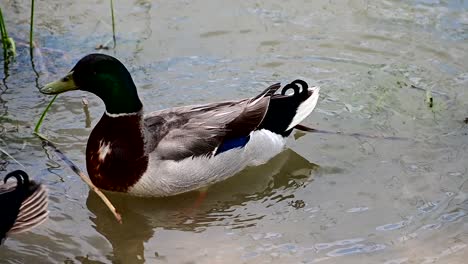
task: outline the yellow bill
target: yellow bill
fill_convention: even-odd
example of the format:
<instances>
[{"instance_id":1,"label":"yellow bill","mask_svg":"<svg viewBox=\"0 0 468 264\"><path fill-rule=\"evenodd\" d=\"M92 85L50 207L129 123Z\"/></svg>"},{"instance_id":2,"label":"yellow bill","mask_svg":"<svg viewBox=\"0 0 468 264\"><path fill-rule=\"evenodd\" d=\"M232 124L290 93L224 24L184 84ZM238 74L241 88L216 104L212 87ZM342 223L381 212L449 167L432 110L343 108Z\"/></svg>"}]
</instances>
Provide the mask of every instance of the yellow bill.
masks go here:
<instances>
[{"instance_id":1,"label":"yellow bill","mask_svg":"<svg viewBox=\"0 0 468 264\"><path fill-rule=\"evenodd\" d=\"M73 77L73 71L69 73L64 77L58 80L45 85L45 86L40 89L40 93L41 92L45 94L57 94L72 90L77 90L78 88L75 83Z\"/></svg>"}]
</instances>

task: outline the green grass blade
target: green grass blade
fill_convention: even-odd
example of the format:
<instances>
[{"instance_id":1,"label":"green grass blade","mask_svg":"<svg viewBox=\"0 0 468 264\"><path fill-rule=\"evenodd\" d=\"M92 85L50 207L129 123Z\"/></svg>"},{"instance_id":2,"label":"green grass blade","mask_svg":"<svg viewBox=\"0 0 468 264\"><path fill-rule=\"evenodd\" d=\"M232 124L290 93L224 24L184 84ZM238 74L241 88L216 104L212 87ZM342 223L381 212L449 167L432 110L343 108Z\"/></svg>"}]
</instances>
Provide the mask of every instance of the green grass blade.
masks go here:
<instances>
[{"instance_id":1,"label":"green grass blade","mask_svg":"<svg viewBox=\"0 0 468 264\"><path fill-rule=\"evenodd\" d=\"M110 0L111 10L112 26L113 35L114 49L116 45L116 39L115 26L114 11L113 0Z\"/></svg>"},{"instance_id":2,"label":"green grass blade","mask_svg":"<svg viewBox=\"0 0 468 264\"><path fill-rule=\"evenodd\" d=\"M3 49L4 57L4 61L6 62L8 58L7 50L6 35L7 34L5 28L2 12L0 7L0 35Z\"/></svg>"},{"instance_id":3,"label":"green grass blade","mask_svg":"<svg viewBox=\"0 0 468 264\"><path fill-rule=\"evenodd\" d=\"M46 114L57 97L59 95L55 95L49 103L43 113L42 113L40 118L38 122L35 127L34 131L37 135L39 130L39 129L42 124L43 121L46 115Z\"/></svg>"},{"instance_id":4,"label":"green grass blade","mask_svg":"<svg viewBox=\"0 0 468 264\"><path fill-rule=\"evenodd\" d=\"M3 39L7 37L7 34L5 25L2 12L2 10L0 7L0 28L2 40L3 42Z\"/></svg>"},{"instance_id":5,"label":"green grass blade","mask_svg":"<svg viewBox=\"0 0 468 264\"><path fill-rule=\"evenodd\" d=\"M34 47L33 46L33 34L34 16L34 0L32 0L31 3L31 7L30 24L30 38L29 42L30 46L30 53L32 57L33 52L32 52Z\"/></svg>"},{"instance_id":6,"label":"green grass blade","mask_svg":"<svg viewBox=\"0 0 468 264\"><path fill-rule=\"evenodd\" d=\"M5 23L3 18L3 14L1 8L0 9L0 33L2 45L3 46L4 60L7 64L8 63L10 57L14 57L16 54L16 49L14 40L8 36Z\"/></svg>"}]
</instances>

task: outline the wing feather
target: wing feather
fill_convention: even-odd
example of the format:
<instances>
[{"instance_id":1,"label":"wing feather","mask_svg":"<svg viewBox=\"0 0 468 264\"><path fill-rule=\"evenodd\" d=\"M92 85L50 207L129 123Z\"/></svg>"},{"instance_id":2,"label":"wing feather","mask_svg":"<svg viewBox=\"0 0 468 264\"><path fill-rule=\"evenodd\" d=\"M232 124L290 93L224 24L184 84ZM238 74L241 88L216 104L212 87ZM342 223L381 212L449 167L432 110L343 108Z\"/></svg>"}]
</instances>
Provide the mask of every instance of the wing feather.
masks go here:
<instances>
[{"instance_id":1,"label":"wing feather","mask_svg":"<svg viewBox=\"0 0 468 264\"><path fill-rule=\"evenodd\" d=\"M145 125L147 137L151 138L150 146L146 151L157 154L160 159L171 160L181 160L189 157L206 156L213 155L218 146L222 144L224 140L247 136L259 126L266 114L270 100L270 96L280 87L279 83L271 86L254 98L201 105L180 107L154 112L145 116Z\"/></svg>"}]
</instances>

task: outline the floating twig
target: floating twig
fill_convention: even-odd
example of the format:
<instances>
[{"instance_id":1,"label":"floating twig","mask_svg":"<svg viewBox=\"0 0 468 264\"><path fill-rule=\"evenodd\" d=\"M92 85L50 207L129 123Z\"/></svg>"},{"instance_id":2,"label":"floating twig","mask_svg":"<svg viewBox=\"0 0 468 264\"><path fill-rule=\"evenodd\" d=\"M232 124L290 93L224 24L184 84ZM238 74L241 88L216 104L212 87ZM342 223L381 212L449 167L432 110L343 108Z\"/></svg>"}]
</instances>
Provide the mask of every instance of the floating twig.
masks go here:
<instances>
[{"instance_id":1,"label":"floating twig","mask_svg":"<svg viewBox=\"0 0 468 264\"><path fill-rule=\"evenodd\" d=\"M77 166L60 150L49 140L43 135L39 133L35 132L33 133L38 136L43 142L44 145L52 148L56 152L63 162L64 162L83 180L89 187L92 190L98 195L113 214L118 222L121 224L122 222L122 216L118 213L116 209L110 201L101 190L94 185L89 178L83 173L81 169Z\"/></svg>"},{"instance_id":2,"label":"floating twig","mask_svg":"<svg viewBox=\"0 0 468 264\"><path fill-rule=\"evenodd\" d=\"M444 99L449 100L450 98L446 93L434 90L431 89L430 93L438 96L444 97ZM413 85L412 85L408 86L413 89L426 92L430 90L417 86Z\"/></svg>"},{"instance_id":3,"label":"floating twig","mask_svg":"<svg viewBox=\"0 0 468 264\"><path fill-rule=\"evenodd\" d=\"M94 48L97 50L102 50L100 49L106 50L110 49L109 48L108 44L109 46L109 44L113 39L111 38L103 44L99 44Z\"/></svg>"},{"instance_id":4,"label":"floating twig","mask_svg":"<svg viewBox=\"0 0 468 264\"><path fill-rule=\"evenodd\" d=\"M90 128L91 126L91 118L88 105L89 104L87 98L85 97L82 98L83 110L85 114L85 126L86 128Z\"/></svg>"}]
</instances>

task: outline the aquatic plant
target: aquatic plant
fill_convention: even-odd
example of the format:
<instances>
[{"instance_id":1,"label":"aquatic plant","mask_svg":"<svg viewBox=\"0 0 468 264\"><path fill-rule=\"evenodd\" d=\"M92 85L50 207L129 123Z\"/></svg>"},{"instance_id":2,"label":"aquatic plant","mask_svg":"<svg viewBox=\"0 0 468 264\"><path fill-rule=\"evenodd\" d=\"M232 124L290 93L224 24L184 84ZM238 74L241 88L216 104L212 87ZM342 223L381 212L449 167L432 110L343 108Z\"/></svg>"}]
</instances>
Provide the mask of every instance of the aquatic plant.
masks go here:
<instances>
[{"instance_id":1,"label":"aquatic plant","mask_svg":"<svg viewBox=\"0 0 468 264\"><path fill-rule=\"evenodd\" d=\"M96 50L105 49L103 50L108 50L109 48L109 46L108 46L111 41L113 41L113 48L117 47L116 46L116 39L115 22L114 9L113 0L110 0L111 17L112 29L112 38L106 41L106 42L102 44L98 44L95 48Z\"/></svg>"},{"instance_id":2,"label":"aquatic plant","mask_svg":"<svg viewBox=\"0 0 468 264\"><path fill-rule=\"evenodd\" d=\"M34 134L40 138L43 142L43 143L52 148L67 165L88 185L90 189L94 191L101 199L113 214L116 219L119 223L122 223L122 218L113 205L108 199L105 194L101 192L81 170L61 151L49 140L43 135L39 131L40 128L49 109L56 99L58 95L55 95L46 107L40 117L34 129ZM34 0L32 0L31 7L30 32L30 50L31 58L32 60L34 46L33 41L33 29L34 7ZM112 26L114 47L116 46L115 27L114 13L113 6L113 0L110 1L111 6ZM89 111L87 108L87 103L83 102L84 108L87 119L87 124L90 119Z\"/></svg>"},{"instance_id":3,"label":"aquatic plant","mask_svg":"<svg viewBox=\"0 0 468 264\"><path fill-rule=\"evenodd\" d=\"M15 56L16 54L16 48L14 40L10 37L8 35L1 8L0 9L0 28L1 40L3 48L4 54L4 60L7 64L8 63L10 58Z\"/></svg>"},{"instance_id":4,"label":"aquatic plant","mask_svg":"<svg viewBox=\"0 0 468 264\"><path fill-rule=\"evenodd\" d=\"M46 114L49 110L51 106L54 102L56 99L58 95L55 95L49 103L41 115L35 127L34 132L34 133L38 134L39 133L39 129L46 115Z\"/></svg>"},{"instance_id":5,"label":"aquatic plant","mask_svg":"<svg viewBox=\"0 0 468 264\"><path fill-rule=\"evenodd\" d=\"M31 58L33 55L33 50L34 46L33 41L33 34L34 16L34 0L31 1L31 6L30 23L30 38L29 40L30 50Z\"/></svg>"},{"instance_id":6,"label":"aquatic plant","mask_svg":"<svg viewBox=\"0 0 468 264\"><path fill-rule=\"evenodd\" d=\"M34 8L34 0L32 0L31 2L31 6L30 27L30 47L31 57L33 54L33 50L34 46L33 41L33 30ZM51 106L57 97L57 95L55 95L51 101L49 103L41 115L40 118L37 123L34 130L34 133L38 134L39 132L40 127L42 124L43 120ZM112 25L113 37L114 49L116 45L115 21L113 0L110 0L111 13ZM87 117L87 121L89 116L89 112L86 112L87 108L85 108L85 113Z\"/></svg>"},{"instance_id":7,"label":"aquatic plant","mask_svg":"<svg viewBox=\"0 0 468 264\"><path fill-rule=\"evenodd\" d=\"M427 90L426 93L426 102L428 105L428 107L433 108L434 105L432 93L430 90Z\"/></svg>"},{"instance_id":8,"label":"aquatic plant","mask_svg":"<svg viewBox=\"0 0 468 264\"><path fill-rule=\"evenodd\" d=\"M114 13L113 0L110 0L111 11L112 27L113 37L114 49L116 45L116 41L115 24Z\"/></svg>"}]
</instances>

